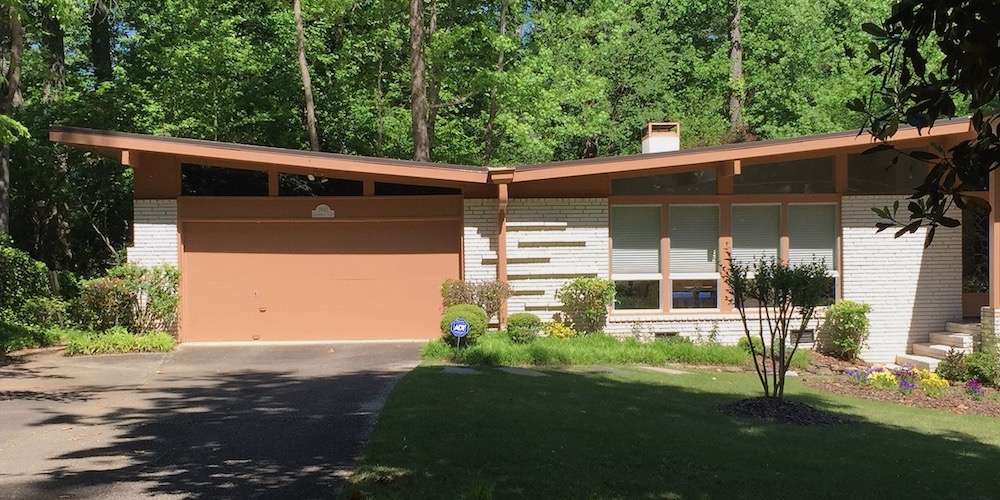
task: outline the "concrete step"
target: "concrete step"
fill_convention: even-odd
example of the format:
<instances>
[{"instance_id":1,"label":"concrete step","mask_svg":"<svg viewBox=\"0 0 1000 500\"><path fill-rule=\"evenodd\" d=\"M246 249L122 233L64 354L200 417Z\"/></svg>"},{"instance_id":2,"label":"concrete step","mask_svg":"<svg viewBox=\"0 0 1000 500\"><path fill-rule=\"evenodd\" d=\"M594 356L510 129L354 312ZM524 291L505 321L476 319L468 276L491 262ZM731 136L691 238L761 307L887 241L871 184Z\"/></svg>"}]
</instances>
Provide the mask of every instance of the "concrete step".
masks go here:
<instances>
[{"instance_id":1,"label":"concrete step","mask_svg":"<svg viewBox=\"0 0 1000 500\"><path fill-rule=\"evenodd\" d=\"M929 339L931 344L942 344L956 347L971 348L973 345L973 336L966 334L946 332L938 332L936 333L931 333Z\"/></svg>"},{"instance_id":2,"label":"concrete step","mask_svg":"<svg viewBox=\"0 0 1000 500\"><path fill-rule=\"evenodd\" d=\"M931 343L913 343L912 348L913 354L935 358L940 360L945 358L950 350L954 350L958 352L962 352L967 354L972 352L972 348L956 347L948 345Z\"/></svg>"},{"instance_id":3,"label":"concrete step","mask_svg":"<svg viewBox=\"0 0 1000 500\"><path fill-rule=\"evenodd\" d=\"M969 323L954 321L948 321L945 325L945 329L947 332L971 335L975 335L979 334L981 325L978 323Z\"/></svg>"},{"instance_id":4,"label":"concrete step","mask_svg":"<svg viewBox=\"0 0 1000 500\"><path fill-rule=\"evenodd\" d=\"M931 371L935 371L940 360L935 358L913 354L896 355L896 364L902 366L909 366L920 369L926 369Z\"/></svg>"}]
</instances>

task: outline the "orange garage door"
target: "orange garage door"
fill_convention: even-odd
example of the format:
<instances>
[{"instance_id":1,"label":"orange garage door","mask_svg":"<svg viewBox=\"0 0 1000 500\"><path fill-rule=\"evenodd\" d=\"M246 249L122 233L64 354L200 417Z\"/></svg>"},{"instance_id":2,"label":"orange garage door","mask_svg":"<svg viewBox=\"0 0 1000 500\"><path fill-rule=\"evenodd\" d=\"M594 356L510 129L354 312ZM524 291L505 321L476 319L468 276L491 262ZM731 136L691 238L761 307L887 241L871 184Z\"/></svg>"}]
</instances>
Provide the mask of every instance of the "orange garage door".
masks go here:
<instances>
[{"instance_id":1,"label":"orange garage door","mask_svg":"<svg viewBox=\"0 0 1000 500\"><path fill-rule=\"evenodd\" d=\"M258 340L328 340L429 338L437 336L441 310L440 285L445 279L458 277L461 239L459 220L401 221L384 222L184 222L183 227L183 274L181 338L185 341Z\"/></svg>"}]
</instances>

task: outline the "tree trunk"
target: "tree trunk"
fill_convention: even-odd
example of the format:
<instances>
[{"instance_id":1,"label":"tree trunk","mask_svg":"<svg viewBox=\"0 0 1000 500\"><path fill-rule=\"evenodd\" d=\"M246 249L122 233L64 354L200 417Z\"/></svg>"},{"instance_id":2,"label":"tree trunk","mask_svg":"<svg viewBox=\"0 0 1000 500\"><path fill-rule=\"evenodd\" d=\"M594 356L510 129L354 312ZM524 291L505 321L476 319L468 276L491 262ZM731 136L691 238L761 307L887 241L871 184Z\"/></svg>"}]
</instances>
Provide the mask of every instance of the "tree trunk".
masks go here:
<instances>
[{"instance_id":1,"label":"tree trunk","mask_svg":"<svg viewBox=\"0 0 1000 500\"><path fill-rule=\"evenodd\" d=\"M21 89L21 67L24 44L23 33L18 11L14 6L2 8L3 17L0 21L0 69L5 80L0 87L0 113L10 116L23 104ZM10 158L11 148L9 144L4 144L0 150L0 231L9 233L9 225L10 203L9 197L10 177Z\"/></svg>"},{"instance_id":2,"label":"tree trunk","mask_svg":"<svg viewBox=\"0 0 1000 500\"><path fill-rule=\"evenodd\" d=\"M441 107L440 98L440 88L439 84L441 69L441 65L439 61L437 64L432 64L426 69L427 76L425 80L426 89L426 99L428 107L427 112L427 142L428 156L433 150L435 131L436 119L439 107ZM437 29L437 0L430 0L428 27L424 39L424 47L430 46Z\"/></svg>"},{"instance_id":3,"label":"tree trunk","mask_svg":"<svg viewBox=\"0 0 1000 500\"><path fill-rule=\"evenodd\" d=\"M743 56L741 30L741 0L733 0L734 6L729 39L730 43L730 84L729 107L730 131L735 142L742 142L745 138L746 128L742 112L742 108L745 91L745 84L743 72Z\"/></svg>"},{"instance_id":4,"label":"tree trunk","mask_svg":"<svg viewBox=\"0 0 1000 500\"><path fill-rule=\"evenodd\" d=\"M485 127L484 148L484 164L489 165L492 159L495 147L495 137L494 124L498 111L497 97L498 87L494 85L491 92L488 116ZM506 36L507 28L507 13L509 6L509 0L501 0L499 8L499 34L502 39ZM504 72L505 66L505 50L503 44L498 52L496 69L498 78Z\"/></svg>"},{"instance_id":5,"label":"tree trunk","mask_svg":"<svg viewBox=\"0 0 1000 500\"><path fill-rule=\"evenodd\" d=\"M110 0L94 0L91 10L89 19L90 29L91 60L94 66L94 74L98 82L104 82L111 81L113 77L111 50L112 23L111 18Z\"/></svg>"},{"instance_id":6,"label":"tree trunk","mask_svg":"<svg viewBox=\"0 0 1000 500\"><path fill-rule=\"evenodd\" d=\"M409 0L410 62L411 84L411 111L413 146L413 160L418 161L430 161L430 145L427 126L428 110L425 77L423 10L423 0Z\"/></svg>"},{"instance_id":7,"label":"tree trunk","mask_svg":"<svg viewBox=\"0 0 1000 500\"><path fill-rule=\"evenodd\" d=\"M312 151L320 151L316 123L314 102L313 99L311 81L306 55L304 30L301 11L301 0L293 0L293 10L295 21L297 40L297 50L298 64L304 92L306 119L306 127Z\"/></svg>"},{"instance_id":8,"label":"tree trunk","mask_svg":"<svg viewBox=\"0 0 1000 500\"><path fill-rule=\"evenodd\" d=\"M42 3L41 10L42 44L45 49L42 54L49 69L49 73L44 80L42 102L51 102L54 96L55 91L65 88L65 55L64 34L60 21L52 15L51 8Z\"/></svg>"}]
</instances>

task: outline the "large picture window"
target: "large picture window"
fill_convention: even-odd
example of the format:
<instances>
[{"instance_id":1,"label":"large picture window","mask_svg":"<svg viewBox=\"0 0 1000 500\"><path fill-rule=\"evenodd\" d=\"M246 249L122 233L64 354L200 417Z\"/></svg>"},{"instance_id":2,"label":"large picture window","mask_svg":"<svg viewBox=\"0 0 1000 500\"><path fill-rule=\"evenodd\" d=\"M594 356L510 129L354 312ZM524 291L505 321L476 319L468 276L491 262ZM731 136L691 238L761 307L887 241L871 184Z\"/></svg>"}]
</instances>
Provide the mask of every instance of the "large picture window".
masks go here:
<instances>
[{"instance_id":1,"label":"large picture window","mask_svg":"<svg viewBox=\"0 0 1000 500\"><path fill-rule=\"evenodd\" d=\"M789 243L788 262L790 266L800 265L815 262L823 262L828 270L828 275L834 278L834 288L831 292L830 300L837 298L838 280L838 258L836 228L837 208L835 204L788 204L788 231Z\"/></svg>"},{"instance_id":2,"label":"large picture window","mask_svg":"<svg viewBox=\"0 0 1000 500\"><path fill-rule=\"evenodd\" d=\"M671 205L669 211L669 235L670 239L669 262L669 274L671 309L714 309L719 307L719 205Z\"/></svg>"},{"instance_id":3,"label":"large picture window","mask_svg":"<svg viewBox=\"0 0 1000 500\"><path fill-rule=\"evenodd\" d=\"M616 285L616 300L614 308L618 310L661 310L660 295L662 276L660 267L661 207L657 206L613 206L610 211L612 244L611 273Z\"/></svg>"},{"instance_id":4,"label":"large picture window","mask_svg":"<svg viewBox=\"0 0 1000 500\"><path fill-rule=\"evenodd\" d=\"M780 216L780 205L776 204L762 205L742 205L738 204L732 206L731 230L732 240L731 257L733 261L742 265L751 265L762 259L779 259L779 251L781 231Z\"/></svg>"}]
</instances>

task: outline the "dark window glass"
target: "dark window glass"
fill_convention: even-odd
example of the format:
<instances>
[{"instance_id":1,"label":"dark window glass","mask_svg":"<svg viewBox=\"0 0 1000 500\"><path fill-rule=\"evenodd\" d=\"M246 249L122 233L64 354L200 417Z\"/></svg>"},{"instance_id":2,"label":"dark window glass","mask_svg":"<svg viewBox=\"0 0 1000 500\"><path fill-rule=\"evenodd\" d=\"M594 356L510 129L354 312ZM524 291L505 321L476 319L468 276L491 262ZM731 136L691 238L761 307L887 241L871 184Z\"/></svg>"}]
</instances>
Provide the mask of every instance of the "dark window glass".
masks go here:
<instances>
[{"instance_id":1,"label":"dark window glass","mask_svg":"<svg viewBox=\"0 0 1000 500\"><path fill-rule=\"evenodd\" d=\"M627 310L631 309L640 310L653 310L660 309L660 281L616 281L615 310Z\"/></svg>"},{"instance_id":2,"label":"dark window glass","mask_svg":"<svg viewBox=\"0 0 1000 500\"><path fill-rule=\"evenodd\" d=\"M734 177L734 193L739 194L800 193L834 193L834 184L833 161L832 157L825 157L800 160L779 162L759 165L744 165L741 170L741 174Z\"/></svg>"},{"instance_id":3,"label":"dark window glass","mask_svg":"<svg viewBox=\"0 0 1000 500\"><path fill-rule=\"evenodd\" d=\"M301 175L280 173L279 178L279 196L363 196L363 181L319 177L310 175Z\"/></svg>"},{"instance_id":4,"label":"dark window glass","mask_svg":"<svg viewBox=\"0 0 1000 500\"><path fill-rule=\"evenodd\" d=\"M924 161L916 160L897 151L882 151L877 153L865 154L853 154L848 156L848 192L853 193L888 194L908 194L913 192L915 187L921 184L926 176L928 164ZM906 153L913 150L902 151Z\"/></svg>"},{"instance_id":5,"label":"dark window glass","mask_svg":"<svg viewBox=\"0 0 1000 500\"><path fill-rule=\"evenodd\" d=\"M716 170L713 168L699 171L659 175L621 179L612 180L612 195L645 195L668 194L716 194Z\"/></svg>"},{"instance_id":6,"label":"dark window glass","mask_svg":"<svg viewBox=\"0 0 1000 500\"><path fill-rule=\"evenodd\" d=\"M268 196L268 176L266 172L188 164L182 164L182 194L188 196Z\"/></svg>"},{"instance_id":7,"label":"dark window glass","mask_svg":"<svg viewBox=\"0 0 1000 500\"><path fill-rule=\"evenodd\" d=\"M444 195L461 194L461 190L457 188L442 187L436 186L425 186L402 184L375 182L375 196L396 196L419 195Z\"/></svg>"},{"instance_id":8,"label":"dark window glass","mask_svg":"<svg viewBox=\"0 0 1000 500\"><path fill-rule=\"evenodd\" d=\"M718 280L673 280L672 285L672 309L701 309L706 308L711 309L718 308Z\"/></svg>"}]
</instances>

